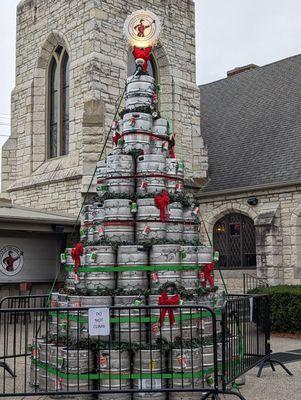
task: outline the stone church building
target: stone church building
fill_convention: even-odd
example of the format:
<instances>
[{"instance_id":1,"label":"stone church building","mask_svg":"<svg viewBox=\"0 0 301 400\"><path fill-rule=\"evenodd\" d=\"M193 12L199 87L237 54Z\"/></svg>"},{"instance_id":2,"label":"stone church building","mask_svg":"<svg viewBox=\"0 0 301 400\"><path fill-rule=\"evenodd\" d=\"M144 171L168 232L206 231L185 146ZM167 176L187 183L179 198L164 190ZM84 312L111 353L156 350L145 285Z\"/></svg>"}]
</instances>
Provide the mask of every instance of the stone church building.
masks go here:
<instances>
[{"instance_id":1,"label":"stone church building","mask_svg":"<svg viewBox=\"0 0 301 400\"><path fill-rule=\"evenodd\" d=\"M177 134L176 153L185 162L190 184L197 188L203 221L201 232L204 241L209 240L205 234L207 228L215 249L220 251L222 269L231 290L239 290L242 285L242 273L246 272L267 278L271 284L284 283L301 283L301 269L299 261L301 254L301 168L298 158L301 141L299 137L300 121L300 57L295 57L261 68L253 66L245 70L233 70L226 79L198 88L196 84L195 35L194 30L195 8L193 0L140 0L138 8L150 9L159 16L163 25L163 32L148 69L162 86L159 106L163 117L171 121ZM132 56L123 34L123 25L127 15L137 9L138 4L127 0L22 0L17 7L16 84L12 94L12 134L2 149L2 191L16 208L40 210L53 216L64 214L69 222L74 220L86 191L116 109L116 100L124 88L125 80L132 72Z\"/></svg>"}]
</instances>

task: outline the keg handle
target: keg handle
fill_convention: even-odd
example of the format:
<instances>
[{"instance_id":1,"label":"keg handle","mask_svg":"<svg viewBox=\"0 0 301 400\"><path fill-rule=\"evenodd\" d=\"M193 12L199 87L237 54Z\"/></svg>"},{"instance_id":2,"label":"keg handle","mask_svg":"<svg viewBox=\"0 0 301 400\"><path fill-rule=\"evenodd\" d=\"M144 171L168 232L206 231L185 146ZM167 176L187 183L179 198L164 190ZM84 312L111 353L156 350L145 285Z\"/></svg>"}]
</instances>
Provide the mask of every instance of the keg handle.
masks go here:
<instances>
[{"instance_id":1,"label":"keg handle","mask_svg":"<svg viewBox=\"0 0 301 400\"><path fill-rule=\"evenodd\" d=\"M144 160L144 156L139 156L138 159L139 161L143 161Z\"/></svg>"}]
</instances>

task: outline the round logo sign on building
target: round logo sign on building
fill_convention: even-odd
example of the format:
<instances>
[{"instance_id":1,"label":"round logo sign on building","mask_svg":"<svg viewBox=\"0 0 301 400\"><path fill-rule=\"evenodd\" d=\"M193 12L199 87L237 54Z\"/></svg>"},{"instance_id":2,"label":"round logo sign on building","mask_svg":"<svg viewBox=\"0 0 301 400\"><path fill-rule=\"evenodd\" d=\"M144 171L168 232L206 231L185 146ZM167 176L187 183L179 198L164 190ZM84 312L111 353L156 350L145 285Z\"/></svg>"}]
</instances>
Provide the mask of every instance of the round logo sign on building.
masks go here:
<instances>
[{"instance_id":1,"label":"round logo sign on building","mask_svg":"<svg viewBox=\"0 0 301 400\"><path fill-rule=\"evenodd\" d=\"M0 251L0 271L4 274L8 276L12 276L18 274L21 270L23 268L24 262L23 252L17 247L13 246L4 246Z\"/></svg>"},{"instance_id":2,"label":"round logo sign on building","mask_svg":"<svg viewBox=\"0 0 301 400\"><path fill-rule=\"evenodd\" d=\"M140 48L147 48L155 45L159 37L161 30L161 23L159 18L152 12L143 10L138 11L134 12L126 19L124 27L124 33L128 40L131 45Z\"/></svg>"}]
</instances>

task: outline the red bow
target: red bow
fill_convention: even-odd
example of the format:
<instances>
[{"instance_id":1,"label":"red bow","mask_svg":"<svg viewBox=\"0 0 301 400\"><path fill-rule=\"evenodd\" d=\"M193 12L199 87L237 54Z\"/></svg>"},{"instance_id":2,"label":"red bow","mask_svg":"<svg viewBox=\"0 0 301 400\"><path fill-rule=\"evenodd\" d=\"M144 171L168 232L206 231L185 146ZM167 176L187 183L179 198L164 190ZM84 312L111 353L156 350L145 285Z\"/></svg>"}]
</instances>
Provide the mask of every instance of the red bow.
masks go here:
<instances>
[{"instance_id":1,"label":"red bow","mask_svg":"<svg viewBox=\"0 0 301 400\"><path fill-rule=\"evenodd\" d=\"M155 196L154 199L156 207L160 210L160 216L161 222L165 222L167 210L170 203L170 199L169 198L168 193L166 190L162 190L162 194L161 196L159 195Z\"/></svg>"},{"instance_id":2,"label":"red bow","mask_svg":"<svg viewBox=\"0 0 301 400\"><path fill-rule=\"evenodd\" d=\"M122 137L120 133L116 132L114 136L113 137L113 142L115 145L116 147L118 144L118 142L121 137Z\"/></svg>"},{"instance_id":3,"label":"red bow","mask_svg":"<svg viewBox=\"0 0 301 400\"><path fill-rule=\"evenodd\" d=\"M214 279L212 273L214 270L215 266L215 262L213 260L212 262L204 265L203 270L204 278L201 284L204 288L205 286L206 288L207 280L212 288L214 285Z\"/></svg>"},{"instance_id":4,"label":"red bow","mask_svg":"<svg viewBox=\"0 0 301 400\"><path fill-rule=\"evenodd\" d=\"M74 261L75 265L74 269L74 273L77 274L78 272L78 270L81 264L80 256L84 255L83 254L83 247L81 243L79 241L74 249L73 247L71 251L71 256Z\"/></svg>"},{"instance_id":5,"label":"red bow","mask_svg":"<svg viewBox=\"0 0 301 400\"><path fill-rule=\"evenodd\" d=\"M144 60L143 66L143 70L146 71L147 71L148 65L148 61L150 60L152 49L152 47L149 47L144 49L138 48L134 46L133 53L135 60L139 59L139 58Z\"/></svg>"},{"instance_id":6,"label":"red bow","mask_svg":"<svg viewBox=\"0 0 301 400\"><path fill-rule=\"evenodd\" d=\"M178 294L176 294L169 298L167 292L163 292L165 293L162 293L158 300L158 305L162 306L171 305L169 306L174 306L179 305L180 297ZM160 311L160 324L163 325L164 323L165 317L168 312L169 322L170 320L170 325L173 325L175 323L174 310L175 309L169 308L162 308Z\"/></svg>"}]
</instances>

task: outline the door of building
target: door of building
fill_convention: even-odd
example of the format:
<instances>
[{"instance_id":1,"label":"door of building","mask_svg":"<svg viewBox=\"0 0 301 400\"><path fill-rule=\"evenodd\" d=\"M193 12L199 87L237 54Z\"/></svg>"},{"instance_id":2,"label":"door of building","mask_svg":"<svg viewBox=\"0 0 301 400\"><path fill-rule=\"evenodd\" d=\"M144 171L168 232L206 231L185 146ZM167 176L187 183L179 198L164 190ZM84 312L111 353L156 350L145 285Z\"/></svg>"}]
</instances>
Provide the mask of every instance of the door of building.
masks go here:
<instances>
[{"instance_id":1,"label":"door of building","mask_svg":"<svg viewBox=\"0 0 301 400\"><path fill-rule=\"evenodd\" d=\"M232 213L226 215L218 221L216 223L214 227L213 240L214 250L220 252L220 266L223 268L252 268L256 267L256 239L254 222L248 217L242 214L236 213Z\"/></svg>"}]
</instances>

